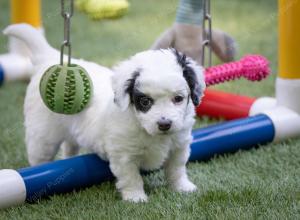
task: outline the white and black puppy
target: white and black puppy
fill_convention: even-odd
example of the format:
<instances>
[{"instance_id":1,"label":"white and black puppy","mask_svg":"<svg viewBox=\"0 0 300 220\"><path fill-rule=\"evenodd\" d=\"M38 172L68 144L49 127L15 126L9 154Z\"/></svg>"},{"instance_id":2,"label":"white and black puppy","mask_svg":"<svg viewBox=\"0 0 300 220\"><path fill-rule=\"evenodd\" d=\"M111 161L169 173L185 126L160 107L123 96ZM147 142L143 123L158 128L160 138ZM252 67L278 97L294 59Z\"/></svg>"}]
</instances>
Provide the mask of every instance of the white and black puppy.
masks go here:
<instances>
[{"instance_id":1,"label":"white and black puppy","mask_svg":"<svg viewBox=\"0 0 300 220\"><path fill-rule=\"evenodd\" d=\"M5 29L4 33L16 37L25 42L32 53L32 61L35 67L35 71L27 90L24 109L28 158L31 165L43 163L53 160L60 146L63 146L65 155L67 157L77 154L80 147L88 148L110 163L110 167L117 180L116 186L121 193L123 199L136 202L148 200L144 190L140 170L153 170L163 166L168 182L173 189L180 192L190 192L196 190L196 186L187 178L186 165L190 154L191 132L195 119L195 107L199 104L205 88L203 69L192 60L172 49L141 52L116 66L113 71L90 62L73 59L72 62L80 65L88 71L94 86L93 96L87 108L75 115L64 115L51 112L44 104L39 93L39 86L40 78L48 67L58 62L59 54L55 49L51 48L43 36L36 30L28 25L27 24L12 25Z\"/></svg>"}]
</instances>

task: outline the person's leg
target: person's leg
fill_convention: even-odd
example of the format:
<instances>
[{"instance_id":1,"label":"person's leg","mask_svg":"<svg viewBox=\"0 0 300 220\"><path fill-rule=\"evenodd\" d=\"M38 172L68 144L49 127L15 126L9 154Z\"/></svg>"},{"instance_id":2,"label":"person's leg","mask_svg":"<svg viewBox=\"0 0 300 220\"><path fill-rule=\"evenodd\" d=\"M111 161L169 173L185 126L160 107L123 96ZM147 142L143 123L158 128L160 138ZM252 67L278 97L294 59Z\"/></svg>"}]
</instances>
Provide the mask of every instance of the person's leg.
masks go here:
<instances>
[{"instance_id":1,"label":"person's leg","mask_svg":"<svg viewBox=\"0 0 300 220\"><path fill-rule=\"evenodd\" d=\"M180 0L177 10L176 19L175 24L161 35L152 46L151 49L159 49L164 48L173 47L191 57L200 63L201 59L202 43L202 39L203 10L203 0ZM236 52L236 45L234 39L227 34L221 31L217 30L212 30L212 50L222 61L227 62L233 60Z\"/></svg>"},{"instance_id":2,"label":"person's leg","mask_svg":"<svg viewBox=\"0 0 300 220\"><path fill-rule=\"evenodd\" d=\"M203 0L180 0L179 3L177 10L175 23L180 23L193 25L202 26L203 20Z\"/></svg>"}]
</instances>

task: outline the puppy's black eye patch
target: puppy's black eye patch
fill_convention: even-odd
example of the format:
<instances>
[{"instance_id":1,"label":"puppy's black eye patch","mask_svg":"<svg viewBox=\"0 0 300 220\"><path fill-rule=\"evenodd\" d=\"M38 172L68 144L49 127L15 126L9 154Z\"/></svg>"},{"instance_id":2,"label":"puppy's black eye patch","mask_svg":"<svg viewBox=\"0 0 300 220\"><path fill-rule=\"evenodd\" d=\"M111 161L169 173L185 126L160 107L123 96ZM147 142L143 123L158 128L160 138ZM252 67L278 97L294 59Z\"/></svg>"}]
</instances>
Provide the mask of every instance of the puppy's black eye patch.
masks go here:
<instances>
[{"instance_id":1,"label":"puppy's black eye patch","mask_svg":"<svg viewBox=\"0 0 300 220\"><path fill-rule=\"evenodd\" d=\"M145 94L138 91L134 91L133 96L133 102L137 110L142 112L145 113L150 110L154 102L154 100L150 97L146 95Z\"/></svg>"}]
</instances>

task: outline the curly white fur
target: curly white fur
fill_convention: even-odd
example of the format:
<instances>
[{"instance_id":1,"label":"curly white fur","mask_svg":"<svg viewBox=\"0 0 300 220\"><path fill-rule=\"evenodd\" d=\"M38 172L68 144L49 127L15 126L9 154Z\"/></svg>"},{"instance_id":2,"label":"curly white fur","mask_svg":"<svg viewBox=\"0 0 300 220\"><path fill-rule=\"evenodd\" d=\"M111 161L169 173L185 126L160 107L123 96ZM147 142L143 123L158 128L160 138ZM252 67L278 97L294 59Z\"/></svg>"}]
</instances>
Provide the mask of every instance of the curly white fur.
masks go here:
<instances>
[{"instance_id":1,"label":"curly white fur","mask_svg":"<svg viewBox=\"0 0 300 220\"><path fill-rule=\"evenodd\" d=\"M189 180L186 171L186 165L190 152L190 144L192 139L191 130L194 123L194 106L190 96L191 91L187 82L183 75L183 70L171 49L165 50L141 52L111 70L93 63L82 60L72 59L72 62L83 66L89 73L94 86L93 96L87 108L78 114L72 115L64 115L51 112L44 104L39 93L39 85L40 79L46 68L58 62L59 54L55 49L51 48L43 36L31 26L24 24L12 25L5 29L5 34L14 36L24 41L32 53L32 61L35 67L35 72L28 87L24 107L26 133L26 142L29 162L32 166L53 160L60 146L64 146L65 157L76 155L81 147L87 148L95 152L103 159L109 161L111 170L117 179L116 187L120 190L123 199L135 202L146 201L147 197L143 188L143 182L139 169L151 170L164 167L167 180L174 189L181 192L188 192L196 190L196 186ZM136 109L128 91L128 84L136 71L140 71L134 85L140 91L150 96L154 101L151 109L146 112L142 112ZM205 88L202 70L194 61L188 59L188 65L195 71L197 78L195 82L199 84L202 92ZM161 131L156 123L162 118L166 118L173 123L168 131ZM174 97L178 94L184 98L181 102L174 104Z\"/></svg>"}]
</instances>

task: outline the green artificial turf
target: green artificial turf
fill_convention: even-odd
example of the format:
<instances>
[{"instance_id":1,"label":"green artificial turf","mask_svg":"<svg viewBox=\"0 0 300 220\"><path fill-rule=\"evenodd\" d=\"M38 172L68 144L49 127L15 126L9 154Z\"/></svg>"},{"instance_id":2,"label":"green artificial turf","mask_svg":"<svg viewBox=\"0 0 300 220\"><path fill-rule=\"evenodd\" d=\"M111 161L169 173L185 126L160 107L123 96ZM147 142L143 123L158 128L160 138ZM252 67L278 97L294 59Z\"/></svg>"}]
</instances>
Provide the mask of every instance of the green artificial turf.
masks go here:
<instances>
[{"instance_id":1,"label":"green artificial turf","mask_svg":"<svg viewBox=\"0 0 300 220\"><path fill-rule=\"evenodd\" d=\"M280 143L267 145L260 148L215 158L208 162L192 163L188 164L188 172L191 179L199 188L198 192L188 195L184 195L171 191L166 185L162 172L158 172L145 177L145 188L149 196L149 202L145 204L133 204L121 201L113 183L107 183L74 193L52 197L48 200L43 200L35 204L29 204L0 211L0 219L136 219L300 219L300 139L295 139ZM119 20L101 21L90 21L86 15L76 11L72 21L72 31L73 55L109 66L130 56L139 51L147 49L161 32L173 23L175 15L177 0L130 0L131 5L129 13L123 18ZM227 1L221 0L212 0L213 27L224 29L235 37L239 45L240 56L249 53L259 53L266 56L270 60L274 75L259 83L250 83L244 80L224 84L216 88L235 93L256 96L274 96L274 82L277 69L277 2L273 0L254 0L250 1L234 0ZM28 166L25 152L23 118L23 103L26 86L25 82L11 82L0 87L0 168L18 168ZM59 13L60 7L59 1L49 1L43 1L43 20L47 38L52 45L58 48L62 40L62 19ZM9 2L0 0L0 30L9 24ZM7 39L1 34L0 39L0 53L7 52ZM212 121L205 119L197 121L197 126L204 126Z\"/></svg>"}]
</instances>

